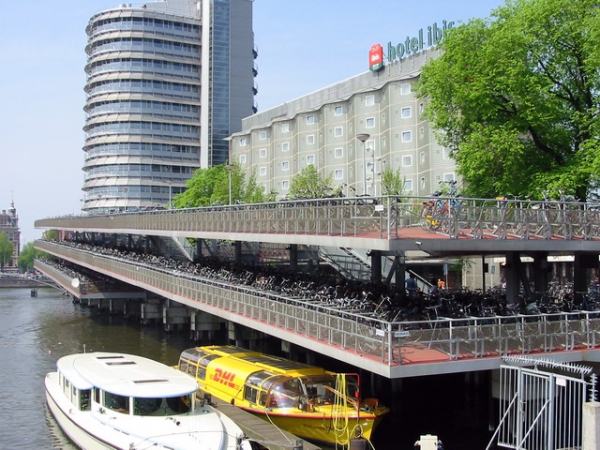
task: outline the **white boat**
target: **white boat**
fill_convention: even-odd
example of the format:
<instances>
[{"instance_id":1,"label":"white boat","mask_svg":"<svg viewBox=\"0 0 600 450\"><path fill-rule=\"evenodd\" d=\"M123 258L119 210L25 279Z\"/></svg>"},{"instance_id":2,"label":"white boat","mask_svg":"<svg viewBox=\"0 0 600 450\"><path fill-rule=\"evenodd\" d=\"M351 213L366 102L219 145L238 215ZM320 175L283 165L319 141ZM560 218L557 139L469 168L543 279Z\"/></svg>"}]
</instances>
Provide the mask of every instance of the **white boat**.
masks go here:
<instances>
[{"instance_id":1,"label":"white boat","mask_svg":"<svg viewBox=\"0 0 600 450\"><path fill-rule=\"evenodd\" d=\"M77 446L85 450L105 449L140 450L144 449L197 450L251 450L252 446L238 425L229 418L197 397L198 385L194 378L171 367L143 357L119 353L94 352L64 356L57 361L57 371L48 373L45 380L46 397L50 410L62 429Z\"/></svg>"}]
</instances>

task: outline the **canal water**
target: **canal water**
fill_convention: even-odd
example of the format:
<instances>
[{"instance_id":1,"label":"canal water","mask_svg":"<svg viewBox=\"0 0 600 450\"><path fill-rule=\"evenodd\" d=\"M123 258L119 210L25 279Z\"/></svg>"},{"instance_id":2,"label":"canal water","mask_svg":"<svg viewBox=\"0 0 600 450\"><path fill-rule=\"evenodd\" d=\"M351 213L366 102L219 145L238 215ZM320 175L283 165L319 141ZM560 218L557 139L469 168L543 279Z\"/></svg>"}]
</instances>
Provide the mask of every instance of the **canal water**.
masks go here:
<instances>
[{"instance_id":1,"label":"canal water","mask_svg":"<svg viewBox=\"0 0 600 450\"><path fill-rule=\"evenodd\" d=\"M141 326L136 322L127 322L122 318L72 303L69 299L54 289L39 289L37 297L31 297L29 289L0 289L0 448L76 450L56 425L46 406L44 392L44 378L47 372L54 370L56 360L64 355L86 351L117 351L140 355L169 364L176 364L180 351L193 345L186 332L165 333L160 326ZM402 380L398 395L391 396L391 388L379 395L381 402L392 407L392 413L383 421L372 442L375 450L411 450L419 434L437 434L444 442L445 450L484 450L491 435L489 428L489 393L474 383L466 383L463 375L450 375Z\"/></svg>"}]
</instances>

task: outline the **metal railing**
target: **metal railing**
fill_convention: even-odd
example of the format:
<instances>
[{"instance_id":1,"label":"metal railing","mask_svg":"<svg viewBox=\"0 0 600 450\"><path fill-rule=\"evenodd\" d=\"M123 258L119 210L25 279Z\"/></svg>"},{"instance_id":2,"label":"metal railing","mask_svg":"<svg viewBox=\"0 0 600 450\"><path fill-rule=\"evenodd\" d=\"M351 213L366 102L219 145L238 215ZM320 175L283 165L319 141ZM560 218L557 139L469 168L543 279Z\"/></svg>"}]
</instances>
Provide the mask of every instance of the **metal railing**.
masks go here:
<instances>
[{"instance_id":1,"label":"metal railing","mask_svg":"<svg viewBox=\"0 0 600 450\"><path fill-rule=\"evenodd\" d=\"M380 239L397 239L402 237L403 230L418 227L456 239L460 237L505 239L509 238L528 239L600 239L600 210L597 206L579 202L537 201L482 199L385 196L379 197L284 201L258 204L116 213L104 215L67 216L37 220L34 226L43 228L113 230L137 230L141 233L170 232L186 236L192 233L213 232L218 233L303 234L333 236L357 236L369 233Z\"/></svg>"},{"instance_id":2,"label":"metal railing","mask_svg":"<svg viewBox=\"0 0 600 450\"><path fill-rule=\"evenodd\" d=\"M35 241L36 248L123 281L157 293L187 306L234 321L236 316L288 331L372 358L380 363L391 366L413 363L410 356L411 349L432 351L437 361L447 361L596 348L600 347L600 311L582 311L570 313L543 314L538 316L520 315L505 317L497 317L391 322L376 319L365 314L349 312L311 300L287 297L247 286L232 285L202 277L92 252L48 241Z\"/></svg>"}]
</instances>

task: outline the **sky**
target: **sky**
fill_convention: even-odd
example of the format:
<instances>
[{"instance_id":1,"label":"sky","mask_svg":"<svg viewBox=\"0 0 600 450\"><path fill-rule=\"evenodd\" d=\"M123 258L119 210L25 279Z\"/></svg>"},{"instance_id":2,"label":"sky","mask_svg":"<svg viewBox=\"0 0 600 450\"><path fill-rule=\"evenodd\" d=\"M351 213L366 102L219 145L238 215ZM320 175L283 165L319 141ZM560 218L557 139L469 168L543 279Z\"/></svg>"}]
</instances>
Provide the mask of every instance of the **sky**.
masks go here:
<instances>
[{"instance_id":1,"label":"sky","mask_svg":"<svg viewBox=\"0 0 600 450\"><path fill-rule=\"evenodd\" d=\"M86 26L90 17L100 11L118 6L121 2L110 0L47 0L9 1L0 1L0 210L7 210L13 201L18 213L22 246L42 236L44 229L35 229L34 220L80 213L83 181L84 105ZM424 3L394 0L253 0L253 29L258 50L257 103L260 112L368 70L368 52L372 44L379 43L386 49L388 43L397 44L417 35L419 30L444 20L461 23L473 18L488 18L494 9L504 4L504 0L429 0ZM135 6L143 3L130 1Z\"/></svg>"}]
</instances>

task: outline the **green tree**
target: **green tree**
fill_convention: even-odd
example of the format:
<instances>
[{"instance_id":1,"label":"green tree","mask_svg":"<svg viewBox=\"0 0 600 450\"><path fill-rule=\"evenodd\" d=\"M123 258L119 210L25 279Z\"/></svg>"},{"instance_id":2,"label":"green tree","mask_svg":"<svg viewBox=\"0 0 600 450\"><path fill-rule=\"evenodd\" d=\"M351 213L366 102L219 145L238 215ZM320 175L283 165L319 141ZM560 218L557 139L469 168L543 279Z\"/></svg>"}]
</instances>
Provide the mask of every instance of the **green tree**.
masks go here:
<instances>
[{"instance_id":1,"label":"green tree","mask_svg":"<svg viewBox=\"0 0 600 450\"><path fill-rule=\"evenodd\" d=\"M4 271L5 265L9 263L12 257L14 251L14 247L13 243L9 239L7 233L0 232L0 271Z\"/></svg>"},{"instance_id":2,"label":"green tree","mask_svg":"<svg viewBox=\"0 0 600 450\"><path fill-rule=\"evenodd\" d=\"M46 253L36 249L33 242L30 242L25 245L20 253L19 257L18 262L19 269L23 272L30 270L34 268L33 261L47 255Z\"/></svg>"},{"instance_id":3,"label":"green tree","mask_svg":"<svg viewBox=\"0 0 600 450\"><path fill-rule=\"evenodd\" d=\"M315 166L311 164L307 166L293 178L290 184L289 195L290 199L310 199L330 197L333 196L334 190L332 183L333 176L330 173L327 177L322 177Z\"/></svg>"},{"instance_id":4,"label":"green tree","mask_svg":"<svg viewBox=\"0 0 600 450\"><path fill-rule=\"evenodd\" d=\"M382 193L384 195L402 196L405 195L410 195L412 192L406 192L405 186L406 178L401 176L400 170L393 171L391 168L387 168L382 171L381 177Z\"/></svg>"},{"instance_id":5,"label":"green tree","mask_svg":"<svg viewBox=\"0 0 600 450\"><path fill-rule=\"evenodd\" d=\"M440 45L443 54L425 65L416 88L419 97L428 99L425 114L437 131L440 143L451 150L461 176L466 183L464 193L471 196L490 197L508 193L538 195L544 191L556 196L560 190L584 200L597 188L600 171L599 122L598 118L600 51L597 44L600 33L600 8L597 0L508 0L505 5L495 10L489 20L474 19L449 31Z\"/></svg>"},{"instance_id":6,"label":"green tree","mask_svg":"<svg viewBox=\"0 0 600 450\"><path fill-rule=\"evenodd\" d=\"M234 204L239 202L250 203L273 201L276 196L272 193L266 193L256 182L256 177L254 171L246 184L245 174L239 165L233 164L229 168L225 165L220 165L207 169L198 169L193 176L187 183L187 189L183 192L174 196L173 203L176 208L181 208L216 205L227 205L229 201L230 185L231 180L231 200Z\"/></svg>"}]
</instances>

